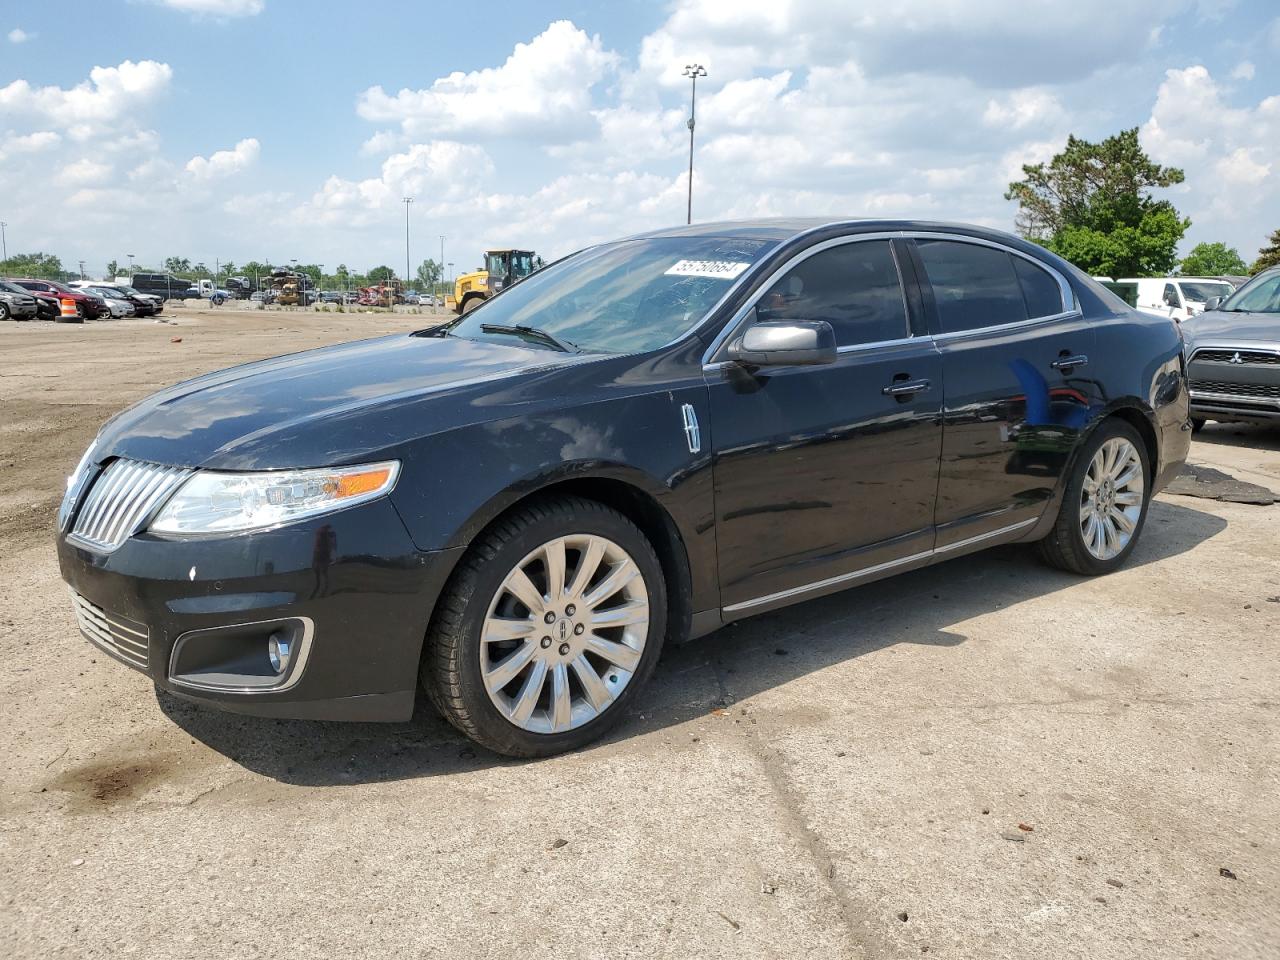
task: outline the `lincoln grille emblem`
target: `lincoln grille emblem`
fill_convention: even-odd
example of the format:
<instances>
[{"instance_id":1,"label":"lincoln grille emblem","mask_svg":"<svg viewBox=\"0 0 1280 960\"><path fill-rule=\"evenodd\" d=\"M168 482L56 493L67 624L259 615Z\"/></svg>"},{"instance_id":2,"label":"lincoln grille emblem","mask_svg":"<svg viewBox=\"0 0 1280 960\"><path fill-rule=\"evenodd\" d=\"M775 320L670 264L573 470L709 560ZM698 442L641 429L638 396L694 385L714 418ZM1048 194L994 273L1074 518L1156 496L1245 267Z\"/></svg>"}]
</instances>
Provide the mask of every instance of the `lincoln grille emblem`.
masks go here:
<instances>
[{"instance_id":1,"label":"lincoln grille emblem","mask_svg":"<svg viewBox=\"0 0 1280 960\"><path fill-rule=\"evenodd\" d=\"M1235 352L1231 358L1230 358L1229 362L1233 364L1243 364L1244 362L1239 352Z\"/></svg>"}]
</instances>

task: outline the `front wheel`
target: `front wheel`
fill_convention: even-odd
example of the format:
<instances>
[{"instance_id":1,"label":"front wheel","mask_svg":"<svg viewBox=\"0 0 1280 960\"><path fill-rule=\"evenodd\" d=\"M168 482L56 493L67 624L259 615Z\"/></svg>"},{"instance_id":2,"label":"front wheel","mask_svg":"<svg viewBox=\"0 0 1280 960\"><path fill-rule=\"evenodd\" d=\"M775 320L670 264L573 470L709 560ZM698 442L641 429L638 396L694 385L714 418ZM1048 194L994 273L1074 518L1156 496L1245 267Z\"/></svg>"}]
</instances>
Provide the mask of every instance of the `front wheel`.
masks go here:
<instances>
[{"instance_id":1,"label":"front wheel","mask_svg":"<svg viewBox=\"0 0 1280 960\"><path fill-rule=\"evenodd\" d=\"M472 547L449 582L430 627L422 667L423 687L444 716L467 736L498 753L520 757L544 756L575 749L600 737L621 719L656 664L666 632L666 592L661 566L648 539L628 518L595 501L566 497L530 505L501 520Z\"/></svg>"},{"instance_id":2,"label":"front wheel","mask_svg":"<svg viewBox=\"0 0 1280 960\"><path fill-rule=\"evenodd\" d=\"M1102 423L1085 444L1068 480L1057 520L1051 532L1039 544L1041 556L1051 565L1083 575L1097 575L1111 572L1123 564L1135 545L1145 522L1149 500L1149 479L1151 471L1145 444L1133 426L1114 418Z\"/></svg>"},{"instance_id":3,"label":"front wheel","mask_svg":"<svg viewBox=\"0 0 1280 960\"><path fill-rule=\"evenodd\" d=\"M10 319L10 312L7 304L1 301L0 302L0 321L6 321Z\"/></svg>"}]
</instances>

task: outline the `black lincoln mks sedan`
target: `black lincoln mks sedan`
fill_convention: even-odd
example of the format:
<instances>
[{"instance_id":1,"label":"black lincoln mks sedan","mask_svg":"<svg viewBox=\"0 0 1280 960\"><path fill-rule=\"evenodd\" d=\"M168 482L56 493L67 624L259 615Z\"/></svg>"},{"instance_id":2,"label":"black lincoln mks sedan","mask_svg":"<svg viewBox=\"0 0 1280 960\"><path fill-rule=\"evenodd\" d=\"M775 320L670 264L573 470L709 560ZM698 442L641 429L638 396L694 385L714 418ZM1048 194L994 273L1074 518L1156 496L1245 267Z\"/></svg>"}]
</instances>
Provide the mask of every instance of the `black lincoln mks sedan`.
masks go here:
<instances>
[{"instance_id":1,"label":"black lincoln mks sedan","mask_svg":"<svg viewBox=\"0 0 1280 960\"><path fill-rule=\"evenodd\" d=\"M71 476L59 515L58 554L83 634L170 693L230 710L276 717L393 721L410 717L419 686L456 727L491 749L518 757L550 754L592 741L628 711L667 641L680 641L748 616L1003 543L1036 541L1045 560L1079 574L1105 574L1125 561L1141 532L1151 496L1176 473L1191 439L1181 335L1171 321L1138 313L1067 263L1023 239L976 227L906 221L785 219L686 226L592 247L545 267L449 325L246 364L169 387L110 420Z\"/></svg>"}]
</instances>

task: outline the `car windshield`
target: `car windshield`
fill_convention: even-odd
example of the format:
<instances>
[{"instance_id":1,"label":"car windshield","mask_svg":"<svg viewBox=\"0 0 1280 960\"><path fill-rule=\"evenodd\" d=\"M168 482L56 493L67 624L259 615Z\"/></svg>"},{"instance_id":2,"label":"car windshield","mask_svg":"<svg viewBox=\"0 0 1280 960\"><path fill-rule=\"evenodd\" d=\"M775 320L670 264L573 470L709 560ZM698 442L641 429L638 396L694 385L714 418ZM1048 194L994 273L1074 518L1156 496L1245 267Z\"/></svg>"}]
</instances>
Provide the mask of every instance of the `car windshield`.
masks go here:
<instances>
[{"instance_id":1,"label":"car windshield","mask_svg":"<svg viewBox=\"0 0 1280 960\"><path fill-rule=\"evenodd\" d=\"M1280 272L1257 277L1241 288L1222 305L1220 309L1241 312L1280 313Z\"/></svg>"},{"instance_id":2,"label":"car windshield","mask_svg":"<svg viewBox=\"0 0 1280 960\"><path fill-rule=\"evenodd\" d=\"M1228 283L1208 282L1188 282L1184 281L1180 283L1184 298L1191 301L1203 303L1214 297L1225 297L1231 294L1233 288Z\"/></svg>"},{"instance_id":3,"label":"car windshield","mask_svg":"<svg viewBox=\"0 0 1280 960\"><path fill-rule=\"evenodd\" d=\"M0 290L10 293L15 293L29 296L31 291L14 283L6 281L0 281Z\"/></svg>"},{"instance_id":4,"label":"car windshield","mask_svg":"<svg viewBox=\"0 0 1280 960\"><path fill-rule=\"evenodd\" d=\"M729 289L732 283L775 244L775 240L699 237L668 237L617 242L590 248L534 273L454 323L446 332L457 337L500 340L522 339L531 346L547 345L534 337L522 337L516 332L500 332L497 328L532 327L587 353L631 353L655 349L681 336L695 325Z\"/></svg>"}]
</instances>

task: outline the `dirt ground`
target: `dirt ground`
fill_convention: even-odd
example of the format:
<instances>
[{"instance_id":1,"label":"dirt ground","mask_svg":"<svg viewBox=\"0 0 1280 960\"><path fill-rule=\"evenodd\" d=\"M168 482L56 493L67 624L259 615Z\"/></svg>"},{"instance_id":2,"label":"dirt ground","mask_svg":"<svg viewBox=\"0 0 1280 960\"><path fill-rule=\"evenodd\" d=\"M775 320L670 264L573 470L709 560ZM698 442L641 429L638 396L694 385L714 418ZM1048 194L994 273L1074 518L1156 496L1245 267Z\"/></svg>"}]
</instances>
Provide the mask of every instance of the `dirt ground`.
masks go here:
<instances>
[{"instance_id":1,"label":"dirt ground","mask_svg":"<svg viewBox=\"0 0 1280 960\"><path fill-rule=\"evenodd\" d=\"M52 521L65 477L105 417L163 384L235 362L427 324L429 317L175 310L176 322L0 325L0 806L0 957L630 957L1277 958L1280 950L1280 508L1161 495L1129 566L1109 578L1088 581L1041 567L1026 547L998 549L751 620L669 652L634 713L608 741L576 754L539 762L506 761L474 748L425 708L408 724L389 726L270 721L219 714L158 697L146 679L99 654L78 636L52 548ZM1212 424L1193 445L1193 461L1280 491L1280 432Z\"/></svg>"}]
</instances>

